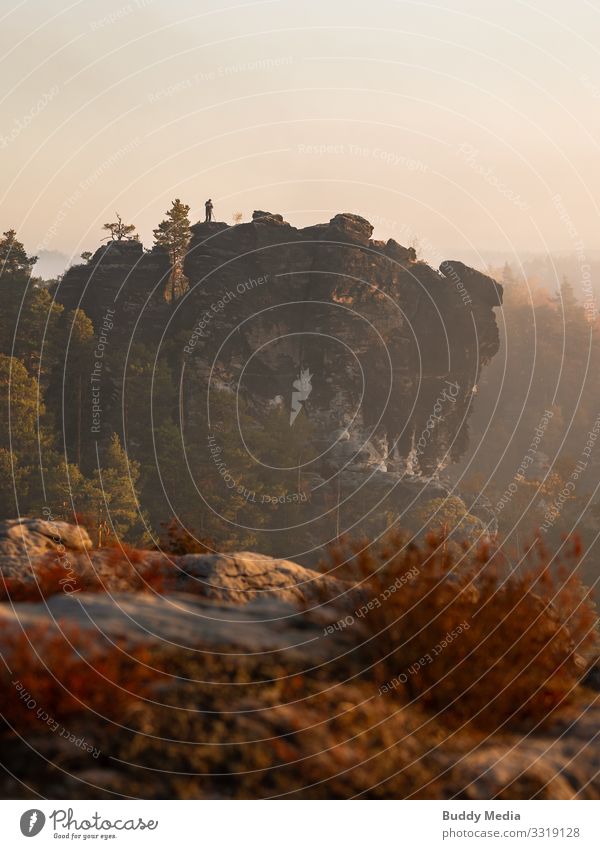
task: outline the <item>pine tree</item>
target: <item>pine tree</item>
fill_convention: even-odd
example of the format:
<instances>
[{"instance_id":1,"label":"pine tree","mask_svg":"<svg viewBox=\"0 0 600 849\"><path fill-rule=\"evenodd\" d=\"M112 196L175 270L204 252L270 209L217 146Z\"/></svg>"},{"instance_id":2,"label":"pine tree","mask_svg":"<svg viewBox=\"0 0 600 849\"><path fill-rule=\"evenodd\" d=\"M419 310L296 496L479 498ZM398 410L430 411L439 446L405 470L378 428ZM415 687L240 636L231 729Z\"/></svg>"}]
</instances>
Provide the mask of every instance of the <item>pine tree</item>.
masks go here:
<instances>
[{"instance_id":1,"label":"pine tree","mask_svg":"<svg viewBox=\"0 0 600 849\"><path fill-rule=\"evenodd\" d=\"M143 471L154 463L154 432L163 423L177 417L178 407L178 389L165 355L156 358L153 351L141 343L133 343L129 350L124 378L122 410L125 431L128 443L135 447L135 457L142 462Z\"/></svg>"},{"instance_id":2,"label":"pine tree","mask_svg":"<svg viewBox=\"0 0 600 849\"><path fill-rule=\"evenodd\" d=\"M48 504L54 518L66 521L73 522L76 515L85 517L91 525L102 502L102 493L97 484L84 476L77 465L68 462L63 454L51 449L44 451L32 469L26 482L27 486L26 492L29 512L40 516L44 506ZM22 501L20 491L18 500Z\"/></svg>"},{"instance_id":3,"label":"pine tree","mask_svg":"<svg viewBox=\"0 0 600 849\"><path fill-rule=\"evenodd\" d=\"M133 236L130 234L134 234L136 227L132 224L128 225L124 224L120 215L116 212L117 221L104 224L102 229L109 231L110 235L108 238L113 240L120 241L127 237L131 240L139 238L135 235Z\"/></svg>"},{"instance_id":4,"label":"pine tree","mask_svg":"<svg viewBox=\"0 0 600 849\"><path fill-rule=\"evenodd\" d=\"M51 366L50 357L55 324L63 309L59 304L55 303L47 290L36 285L38 278L31 278L31 272L38 258L27 254L22 244L18 241L14 229L5 232L0 240L0 278L3 289L2 309L0 313L0 352L21 359L31 374L39 375L42 383ZM43 362L42 353L46 355Z\"/></svg>"},{"instance_id":5,"label":"pine tree","mask_svg":"<svg viewBox=\"0 0 600 849\"><path fill-rule=\"evenodd\" d=\"M29 287L24 293L22 285L13 279L4 286L2 311L0 313L0 352L17 357L23 362L31 374L39 376L41 384L45 386L45 381L50 371L62 355L56 344L56 333L57 323L63 311L63 307L55 301L46 289Z\"/></svg>"},{"instance_id":6,"label":"pine tree","mask_svg":"<svg viewBox=\"0 0 600 849\"><path fill-rule=\"evenodd\" d=\"M95 482L102 492L103 508L101 505L101 513L105 509L109 528L111 535L121 540L132 533L142 516L138 503L136 488L140 473L139 463L129 459L117 434L113 433L102 469L95 471Z\"/></svg>"},{"instance_id":7,"label":"pine tree","mask_svg":"<svg viewBox=\"0 0 600 849\"><path fill-rule=\"evenodd\" d=\"M3 237L0 240L0 279L5 280L12 280L16 282L22 283L26 282L30 278L33 267L37 261L37 256L28 256L22 243L16 239L16 232L13 228L3 233Z\"/></svg>"},{"instance_id":8,"label":"pine tree","mask_svg":"<svg viewBox=\"0 0 600 849\"><path fill-rule=\"evenodd\" d=\"M514 285L516 281L514 273L512 268L508 261L506 261L503 267L501 277L501 281L503 286L507 286Z\"/></svg>"},{"instance_id":9,"label":"pine tree","mask_svg":"<svg viewBox=\"0 0 600 849\"><path fill-rule=\"evenodd\" d=\"M0 448L0 511L3 518L9 518L17 516L19 512L24 513L28 512L28 489L27 482L32 470L22 463L16 453L5 448Z\"/></svg>"},{"instance_id":10,"label":"pine tree","mask_svg":"<svg viewBox=\"0 0 600 849\"><path fill-rule=\"evenodd\" d=\"M165 249L168 253L171 264L171 272L169 282L169 296L171 301L183 294L187 286L187 280L183 272L183 263L190 237L189 205L183 204L178 198L173 201L170 209L166 212L167 218L162 220L154 232L155 244Z\"/></svg>"},{"instance_id":11,"label":"pine tree","mask_svg":"<svg viewBox=\"0 0 600 849\"><path fill-rule=\"evenodd\" d=\"M63 360L60 365L58 378L60 382L59 396L62 400L63 420L63 430L69 455L80 467L82 455L82 415L84 403L84 387L89 381L89 376L93 368L94 330L92 323L83 310L77 309L65 315L62 322Z\"/></svg>"},{"instance_id":12,"label":"pine tree","mask_svg":"<svg viewBox=\"0 0 600 849\"><path fill-rule=\"evenodd\" d=\"M38 424L45 411L44 405L41 401L37 379L29 375L23 363L16 358L0 354L0 448L14 451L18 454L31 454L36 448L38 437Z\"/></svg>"},{"instance_id":13,"label":"pine tree","mask_svg":"<svg viewBox=\"0 0 600 849\"><path fill-rule=\"evenodd\" d=\"M35 377L29 375L25 366L18 358L0 355L0 505L4 516L40 511L43 503L39 457L51 448L52 436L45 422L45 408L40 396L39 384Z\"/></svg>"},{"instance_id":14,"label":"pine tree","mask_svg":"<svg viewBox=\"0 0 600 849\"><path fill-rule=\"evenodd\" d=\"M574 289L567 277L565 276L560 284L559 291L553 299L557 312L562 315L566 332L571 331L580 332L586 328L586 319L584 307L577 299Z\"/></svg>"}]
</instances>

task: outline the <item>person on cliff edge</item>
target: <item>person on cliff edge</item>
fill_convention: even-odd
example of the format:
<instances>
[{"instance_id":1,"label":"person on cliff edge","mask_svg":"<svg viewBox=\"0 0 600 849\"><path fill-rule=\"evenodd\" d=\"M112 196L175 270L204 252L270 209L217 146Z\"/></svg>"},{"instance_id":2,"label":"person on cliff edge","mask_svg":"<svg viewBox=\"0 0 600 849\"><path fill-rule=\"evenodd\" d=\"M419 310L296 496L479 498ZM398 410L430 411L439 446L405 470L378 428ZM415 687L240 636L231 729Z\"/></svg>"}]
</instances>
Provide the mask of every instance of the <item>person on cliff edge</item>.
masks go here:
<instances>
[{"instance_id":1,"label":"person on cliff edge","mask_svg":"<svg viewBox=\"0 0 600 849\"><path fill-rule=\"evenodd\" d=\"M205 211L206 215L205 219L205 223L213 221L212 220L213 204L210 198L205 202Z\"/></svg>"}]
</instances>

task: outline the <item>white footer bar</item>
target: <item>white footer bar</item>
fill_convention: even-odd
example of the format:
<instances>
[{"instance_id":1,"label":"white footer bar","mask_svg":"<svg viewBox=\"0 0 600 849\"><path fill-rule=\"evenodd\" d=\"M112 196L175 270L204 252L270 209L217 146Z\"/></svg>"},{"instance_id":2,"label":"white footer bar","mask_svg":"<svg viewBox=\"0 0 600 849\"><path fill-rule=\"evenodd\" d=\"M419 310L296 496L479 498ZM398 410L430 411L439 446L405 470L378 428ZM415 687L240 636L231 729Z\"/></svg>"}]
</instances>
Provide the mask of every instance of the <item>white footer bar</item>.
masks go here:
<instances>
[{"instance_id":1,"label":"white footer bar","mask_svg":"<svg viewBox=\"0 0 600 849\"><path fill-rule=\"evenodd\" d=\"M435 847L490 846L518 849L522 847L571 847L575 849L597 849L600 845L600 802L590 801L444 802L439 801L52 801L27 800L23 801L0 801L0 846L4 847L78 844L176 848L279 849L366 849L380 845L401 849L431 849Z\"/></svg>"}]
</instances>

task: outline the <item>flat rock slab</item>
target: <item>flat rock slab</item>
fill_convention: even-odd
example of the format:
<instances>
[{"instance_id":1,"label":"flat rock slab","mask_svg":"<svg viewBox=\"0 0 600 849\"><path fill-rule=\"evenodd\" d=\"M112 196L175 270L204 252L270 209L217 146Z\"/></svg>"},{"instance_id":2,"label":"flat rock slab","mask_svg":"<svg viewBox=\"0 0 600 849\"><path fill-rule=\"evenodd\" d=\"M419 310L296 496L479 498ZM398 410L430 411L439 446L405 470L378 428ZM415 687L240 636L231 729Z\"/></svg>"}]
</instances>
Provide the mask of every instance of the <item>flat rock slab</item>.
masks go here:
<instances>
[{"instance_id":1,"label":"flat rock slab","mask_svg":"<svg viewBox=\"0 0 600 849\"><path fill-rule=\"evenodd\" d=\"M304 659L307 665L333 660L347 649L342 634L325 634L325 628L336 616L332 613L307 614L279 600L257 599L244 606L220 604L181 593L163 596L140 593L136 594L76 593L52 596L43 603L0 604L0 645L2 641L2 631L22 628L26 631L45 624L52 628L74 626L98 634L98 641L124 639L131 645L145 644L167 650L177 648L195 650L222 651L228 654L246 655L260 653L285 652L290 659Z\"/></svg>"}]
</instances>

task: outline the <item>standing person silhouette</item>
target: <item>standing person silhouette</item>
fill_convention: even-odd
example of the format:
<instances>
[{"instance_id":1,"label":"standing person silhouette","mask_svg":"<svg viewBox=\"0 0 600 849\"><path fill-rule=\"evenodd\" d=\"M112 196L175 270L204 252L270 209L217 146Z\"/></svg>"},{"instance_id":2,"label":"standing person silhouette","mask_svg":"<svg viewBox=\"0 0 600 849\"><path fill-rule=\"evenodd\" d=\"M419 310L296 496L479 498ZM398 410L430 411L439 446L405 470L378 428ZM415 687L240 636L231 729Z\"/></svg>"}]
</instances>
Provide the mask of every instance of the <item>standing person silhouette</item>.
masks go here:
<instances>
[{"instance_id":1,"label":"standing person silhouette","mask_svg":"<svg viewBox=\"0 0 600 849\"><path fill-rule=\"evenodd\" d=\"M206 212L205 222L211 222L212 220L213 204L210 198L205 202L205 214Z\"/></svg>"}]
</instances>

